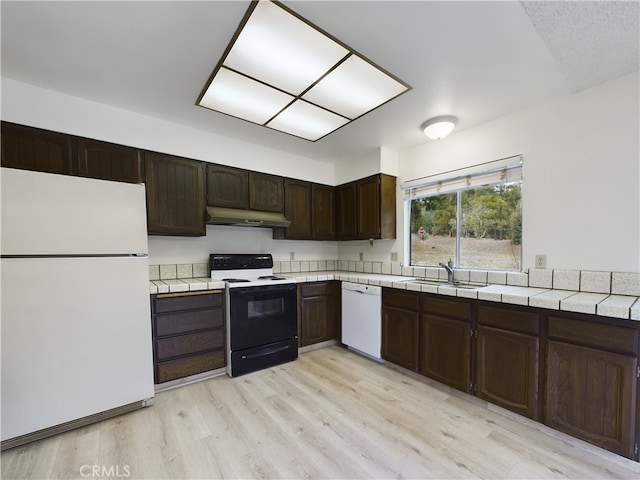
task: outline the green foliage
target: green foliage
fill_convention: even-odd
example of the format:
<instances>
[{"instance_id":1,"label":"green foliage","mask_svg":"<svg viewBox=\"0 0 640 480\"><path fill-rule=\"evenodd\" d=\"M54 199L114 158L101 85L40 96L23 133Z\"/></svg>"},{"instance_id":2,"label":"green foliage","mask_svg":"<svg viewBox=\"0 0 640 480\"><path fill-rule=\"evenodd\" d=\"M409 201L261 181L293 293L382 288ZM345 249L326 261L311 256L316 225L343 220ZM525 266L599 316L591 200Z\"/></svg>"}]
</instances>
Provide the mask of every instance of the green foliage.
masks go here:
<instances>
[{"instance_id":1,"label":"green foliage","mask_svg":"<svg viewBox=\"0 0 640 480\"><path fill-rule=\"evenodd\" d=\"M461 236L469 238L487 238L511 240L515 244L520 244L522 239L521 202L521 183L513 183L461 191ZM420 227L424 227L428 235L449 236L456 236L456 193L451 193L413 200L411 204L411 233L417 233Z\"/></svg>"}]
</instances>

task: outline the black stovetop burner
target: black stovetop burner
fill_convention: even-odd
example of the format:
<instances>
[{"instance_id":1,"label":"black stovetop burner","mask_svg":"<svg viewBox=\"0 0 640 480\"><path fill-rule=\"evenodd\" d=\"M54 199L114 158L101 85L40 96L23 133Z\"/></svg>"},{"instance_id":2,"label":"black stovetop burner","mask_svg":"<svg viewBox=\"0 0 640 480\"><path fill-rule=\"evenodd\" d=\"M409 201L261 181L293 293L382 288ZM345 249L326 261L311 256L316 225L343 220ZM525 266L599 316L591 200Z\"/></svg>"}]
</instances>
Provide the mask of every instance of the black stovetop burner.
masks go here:
<instances>
[{"instance_id":1,"label":"black stovetop burner","mask_svg":"<svg viewBox=\"0 0 640 480\"><path fill-rule=\"evenodd\" d=\"M251 282L250 281L249 279L235 278L223 278L222 281L232 283Z\"/></svg>"},{"instance_id":2,"label":"black stovetop burner","mask_svg":"<svg viewBox=\"0 0 640 480\"><path fill-rule=\"evenodd\" d=\"M264 276L259 276L258 279L261 280L283 280L286 278L273 275L266 275Z\"/></svg>"}]
</instances>

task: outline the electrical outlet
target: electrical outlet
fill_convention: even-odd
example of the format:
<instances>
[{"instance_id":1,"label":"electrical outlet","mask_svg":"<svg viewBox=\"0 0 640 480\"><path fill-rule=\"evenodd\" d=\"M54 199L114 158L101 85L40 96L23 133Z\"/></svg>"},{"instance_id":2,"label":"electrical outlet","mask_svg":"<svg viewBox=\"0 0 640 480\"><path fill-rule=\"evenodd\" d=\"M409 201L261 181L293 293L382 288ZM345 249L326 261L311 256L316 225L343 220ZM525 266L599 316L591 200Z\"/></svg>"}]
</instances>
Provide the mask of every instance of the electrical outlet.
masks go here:
<instances>
[{"instance_id":1,"label":"electrical outlet","mask_svg":"<svg viewBox=\"0 0 640 480\"><path fill-rule=\"evenodd\" d=\"M290 252L290 261L294 261L295 259L295 252Z\"/></svg>"},{"instance_id":2,"label":"electrical outlet","mask_svg":"<svg viewBox=\"0 0 640 480\"><path fill-rule=\"evenodd\" d=\"M391 252L390 256L391 260L391 262L397 262L398 260L398 252Z\"/></svg>"},{"instance_id":3,"label":"electrical outlet","mask_svg":"<svg viewBox=\"0 0 640 480\"><path fill-rule=\"evenodd\" d=\"M536 255L535 256L535 268L538 269L545 269L546 267L546 255L540 254Z\"/></svg>"},{"instance_id":4,"label":"electrical outlet","mask_svg":"<svg viewBox=\"0 0 640 480\"><path fill-rule=\"evenodd\" d=\"M363 261L363 252L359 252L359 261Z\"/></svg>"}]
</instances>

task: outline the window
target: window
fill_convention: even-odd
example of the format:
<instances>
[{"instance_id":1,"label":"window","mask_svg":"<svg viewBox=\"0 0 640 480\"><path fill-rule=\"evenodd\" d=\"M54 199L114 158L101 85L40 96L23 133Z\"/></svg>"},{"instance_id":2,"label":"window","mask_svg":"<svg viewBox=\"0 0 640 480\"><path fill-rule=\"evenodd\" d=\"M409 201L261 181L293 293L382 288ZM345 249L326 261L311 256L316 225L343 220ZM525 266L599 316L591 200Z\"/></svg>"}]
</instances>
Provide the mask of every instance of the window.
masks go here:
<instances>
[{"instance_id":1,"label":"window","mask_svg":"<svg viewBox=\"0 0 640 480\"><path fill-rule=\"evenodd\" d=\"M522 229L521 212L522 158L518 156L466 169L408 182L404 185L406 208L409 218L407 231L410 266L433 266L451 259L457 268L508 270L521 270L521 243Z\"/></svg>"}]
</instances>

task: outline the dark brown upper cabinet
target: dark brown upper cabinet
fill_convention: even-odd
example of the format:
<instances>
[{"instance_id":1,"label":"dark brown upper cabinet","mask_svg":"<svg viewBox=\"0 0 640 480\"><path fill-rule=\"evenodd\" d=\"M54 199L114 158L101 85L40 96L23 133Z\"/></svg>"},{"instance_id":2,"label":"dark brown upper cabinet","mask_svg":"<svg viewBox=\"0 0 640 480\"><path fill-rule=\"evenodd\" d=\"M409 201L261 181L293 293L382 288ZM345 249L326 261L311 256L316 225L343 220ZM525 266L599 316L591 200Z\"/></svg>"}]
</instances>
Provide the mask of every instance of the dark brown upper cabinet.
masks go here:
<instances>
[{"instance_id":1,"label":"dark brown upper cabinet","mask_svg":"<svg viewBox=\"0 0 640 480\"><path fill-rule=\"evenodd\" d=\"M146 183L148 234L192 236L202 236L206 235L205 220L205 169L203 163L193 160L152 152L144 152Z\"/></svg>"},{"instance_id":2,"label":"dark brown upper cabinet","mask_svg":"<svg viewBox=\"0 0 640 480\"><path fill-rule=\"evenodd\" d=\"M357 181L357 222L358 228L357 239L392 239L396 237L396 189L395 191L396 181L395 177L383 174L377 174Z\"/></svg>"},{"instance_id":3,"label":"dark brown upper cabinet","mask_svg":"<svg viewBox=\"0 0 640 480\"><path fill-rule=\"evenodd\" d=\"M213 164L207 164L207 205L212 206L229 208L244 209L248 209L248 171L246 170Z\"/></svg>"},{"instance_id":4,"label":"dark brown upper cabinet","mask_svg":"<svg viewBox=\"0 0 640 480\"><path fill-rule=\"evenodd\" d=\"M77 138L78 170L79 176L114 181L133 183L143 183L142 163L139 150L134 148L90 139Z\"/></svg>"},{"instance_id":5,"label":"dark brown upper cabinet","mask_svg":"<svg viewBox=\"0 0 640 480\"><path fill-rule=\"evenodd\" d=\"M333 187L325 185L316 184L312 184L311 190L312 204L312 238L315 240L335 240L336 236L335 231L335 192Z\"/></svg>"},{"instance_id":6,"label":"dark brown upper cabinet","mask_svg":"<svg viewBox=\"0 0 640 480\"><path fill-rule=\"evenodd\" d=\"M286 218L291 222L290 226L285 229L285 238L290 239L312 239L312 203L311 184L308 182L290 179L286 179L284 183L285 207L284 213Z\"/></svg>"},{"instance_id":7,"label":"dark brown upper cabinet","mask_svg":"<svg viewBox=\"0 0 640 480\"><path fill-rule=\"evenodd\" d=\"M392 239L396 237L396 177L384 174L378 174L336 187L336 235L338 240L377 239Z\"/></svg>"},{"instance_id":8,"label":"dark brown upper cabinet","mask_svg":"<svg viewBox=\"0 0 640 480\"><path fill-rule=\"evenodd\" d=\"M14 124L2 121L1 131L2 135L1 166L59 174L73 174L72 143L71 136L46 130Z\"/></svg>"},{"instance_id":9,"label":"dark brown upper cabinet","mask_svg":"<svg viewBox=\"0 0 640 480\"><path fill-rule=\"evenodd\" d=\"M284 186L282 177L249 171L249 209L253 210L283 213L284 207Z\"/></svg>"},{"instance_id":10,"label":"dark brown upper cabinet","mask_svg":"<svg viewBox=\"0 0 640 480\"><path fill-rule=\"evenodd\" d=\"M353 240L357 238L357 232L356 213L357 209L356 200L356 182L352 182L335 187L335 213L336 235L337 240Z\"/></svg>"}]
</instances>

